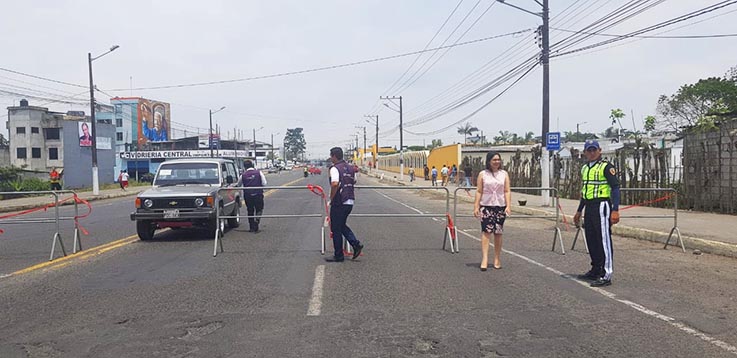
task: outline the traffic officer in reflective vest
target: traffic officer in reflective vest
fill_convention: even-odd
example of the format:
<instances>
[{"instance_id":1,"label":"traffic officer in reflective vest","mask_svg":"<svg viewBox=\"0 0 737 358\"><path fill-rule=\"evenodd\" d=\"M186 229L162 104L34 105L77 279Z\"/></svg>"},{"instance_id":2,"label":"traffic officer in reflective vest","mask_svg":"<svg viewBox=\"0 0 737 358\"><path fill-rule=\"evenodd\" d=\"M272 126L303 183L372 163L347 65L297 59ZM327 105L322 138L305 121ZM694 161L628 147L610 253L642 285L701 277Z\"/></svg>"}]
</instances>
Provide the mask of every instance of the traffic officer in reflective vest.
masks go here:
<instances>
[{"instance_id":1,"label":"traffic officer in reflective vest","mask_svg":"<svg viewBox=\"0 0 737 358\"><path fill-rule=\"evenodd\" d=\"M585 208L584 225L587 246L591 257L591 270L579 276L580 279L592 280L591 286L598 287L611 285L613 266L613 253L611 235L611 225L619 223L619 214L618 209L620 201L619 183L614 166L601 158L601 149L599 143L595 140L586 140L584 147L585 156L588 162L581 168L582 182L582 194L580 203L573 222L579 227L582 210Z\"/></svg>"},{"instance_id":2,"label":"traffic officer in reflective vest","mask_svg":"<svg viewBox=\"0 0 737 358\"><path fill-rule=\"evenodd\" d=\"M248 218L249 224L249 232L259 233L259 229L260 217L262 214L264 206L264 194L263 189L252 189L250 190L244 190L243 195L247 208L248 216L257 216ZM254 163L250 160L244 160L244 166L246 169L242 176L242 183L243 187L262 187L267 185L266 179L263 173L254 168Z\"/></svg>"},{"instance_id":3,"label":"traffic officer in reflective vest","mask_svg":"<svg viewBox=\"0 0 737 358\"><path fill-rule=\"evenodd\" d=\"M54 191L58 190L62 190L62 188L60 182L61 176L59 172L56 167L53 167L50 173L49 172L50 182L50 190Z\"/></svg>"},{"instance_id":4,"label":"traffic officer in reflective vest","mask_svg":"<svg viewBox=\"0 0 737 358\"><path fill-rule=\"evenodd\" d=\"M324 259L329 262L344 262L343 241L344 236L353 248L353 259L358 258L364 246L356 238L353 232L347 225L347 220L353 208L355 197L354 192L355 176L354 167L343 160L343 152L341 147L335 147L330 150L330 159L334 165L330 169L330 181L331 185L330 198L330 219L334 248L334 257Z\"/></svg>"}]
</instances>

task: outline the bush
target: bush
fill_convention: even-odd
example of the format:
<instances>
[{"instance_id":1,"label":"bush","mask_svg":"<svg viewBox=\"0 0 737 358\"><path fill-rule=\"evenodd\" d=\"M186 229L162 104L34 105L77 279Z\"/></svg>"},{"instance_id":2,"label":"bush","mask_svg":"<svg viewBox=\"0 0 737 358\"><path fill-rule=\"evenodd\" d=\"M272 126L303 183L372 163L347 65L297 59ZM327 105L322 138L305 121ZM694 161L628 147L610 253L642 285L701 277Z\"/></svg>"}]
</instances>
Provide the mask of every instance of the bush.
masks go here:
<instances>
[{"instance_id":1,"label":"bush","mask_svg":"<svg viewBox=\"0 0 737 358\"><path fill-rule=\"evenodd\" d=\"M50 190L50 182L36 178L27 178L22 181L21 190L24 191L45 191Z\"/></svg>"}]
</instances>

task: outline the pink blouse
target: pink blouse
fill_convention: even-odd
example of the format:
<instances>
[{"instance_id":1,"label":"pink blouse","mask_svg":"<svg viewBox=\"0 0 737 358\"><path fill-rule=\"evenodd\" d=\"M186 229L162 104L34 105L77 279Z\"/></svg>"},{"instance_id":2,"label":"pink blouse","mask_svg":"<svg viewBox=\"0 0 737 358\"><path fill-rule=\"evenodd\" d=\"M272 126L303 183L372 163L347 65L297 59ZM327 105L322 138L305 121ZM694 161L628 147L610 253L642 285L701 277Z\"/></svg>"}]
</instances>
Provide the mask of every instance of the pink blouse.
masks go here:
<instances>
[{"instance_id":1,"label":"pink blouse","mask_svg":"<svg viewBox=\"0 0 737 358\"><path fill-rule=\"evenodd\" d=\"M503 207L506 206L505 193L504 191L505 187L505 180L507 176L507 172L504 170L500 170L493 174L488 170L484 170L482 173L483 187L482 195L480 201L480 205L485 206L499 206Z\"/></svg>"}]
</instances>

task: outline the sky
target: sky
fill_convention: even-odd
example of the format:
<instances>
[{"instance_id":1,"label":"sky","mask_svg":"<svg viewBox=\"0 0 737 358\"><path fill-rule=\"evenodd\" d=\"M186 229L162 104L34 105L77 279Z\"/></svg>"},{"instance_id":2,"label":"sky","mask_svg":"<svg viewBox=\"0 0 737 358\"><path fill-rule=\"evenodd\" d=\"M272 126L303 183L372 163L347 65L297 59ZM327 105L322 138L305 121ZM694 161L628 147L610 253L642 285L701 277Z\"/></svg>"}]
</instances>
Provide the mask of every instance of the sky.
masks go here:
<instances>
[{"instance_id":1,"label":"sky","mask_svg":"<svg viewBox=\"0 0 737 358\"><path fill-rule=\"evenodd\" d=\"M5 2L0 13L0 68L72 84L61 84L0 70L0 102L3 107L12 106L27 94L47 98L72 97L77 104L50 103L46 106L55 111L84 110L89 112L87 53L99 55L115 44L121 48L93 62L98 101L107 103L110 96L139 96L171 103L174 137L208 128L208 109L226 108L213 116L223 135L233 137L236 128L242 136L262 141L280 143L288 128L303 127L309 158L325 158L332 146L348 147L358 133L361 148L365 125L368 146L375 142L375 127L364 115L379 115L379 145L399 146L399 114L379 96L402 96L405 146L429 144L435 138L446 144L464 141L456 128L467 122L483 131L489 140L500 131L542 133L542 66L538 66L500 95L517 77L442 116L428 116L510 70L538 51L534 31L541 23L540 18L491 0L337 0L207 1L136 1L116 2L59 0L45 1ZM698 39L630 39L594 49L550 59L550 131L567 131L602 132L610 125L609 110L620 107L627 115L622 125L642 129L642 118L655 113L658 96L674 94L680 86L713 76L721 76L737 63L736 37ZM551 45L572 35L555 29L580 30L623 5L627 0L552 0L551 5ZM624 34L715 4L718 0L651 0L653 7L603 32L607 34ZM737 34L737 4L650 33L676 29L659 36ZM319 71L211 85L158 89L146 89L152 87L249 78L321 68L385 57L496 36L491 39L426 53ZM506 0L537 13L541 7L533 0ZM571 50L610 38L595 36L570 48ZM29 98L31 105L48 102L39 98Z\"/></svg>"}]
</instances>

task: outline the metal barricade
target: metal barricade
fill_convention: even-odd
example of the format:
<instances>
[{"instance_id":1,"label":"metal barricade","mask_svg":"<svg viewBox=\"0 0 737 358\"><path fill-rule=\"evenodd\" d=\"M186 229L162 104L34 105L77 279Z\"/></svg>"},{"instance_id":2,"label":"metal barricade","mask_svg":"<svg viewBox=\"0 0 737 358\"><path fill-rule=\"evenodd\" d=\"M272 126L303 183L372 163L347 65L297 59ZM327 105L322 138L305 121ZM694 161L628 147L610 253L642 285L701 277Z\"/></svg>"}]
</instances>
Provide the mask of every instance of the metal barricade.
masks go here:
<instances>
[{"instance_id":1,"label":"metal barricade","mask_svg":"<svg viewBox=\"0 0 737 358\"><path fill-rule=\"evenodd\" d=\"M556 241L560 243L561 250L561 254L565 255L565 250L559 225L560 223L560 207L559 203L558 190L555 188L529 187L511 187L511 191L520 190L549 191L553 195L555 208L555 222L553 242L551 251L555 251ZM470 190L476 191L478 187L459 187L454 191L453 208L453 219L456 223L458 218L474 218L474 215L468 214L458 214L457 211L458 197L457 193L461 190L472 191ZM522 216L511 216L506 219L522 218L529 219L535 218L546 219L551 219L551 215L526 215ZM451 230L455 231L457 227L453 226Z\"/></svg>"},{"instance_id":2,"label":"metal barricade","mask_svg":"<svg viewBox=\"0 0 737 358\"><path fill-rule=\"evenodd\" d=\"M300 186L274 186L252 187L236 187L222 188L218 190L218 197L220 197L220 192L238 191L251 190L279 190L283 189L292 190L308 190L316 194L321 197L323 206L325 210L318 214L287 214L265 215L255 215L251 216L247 215L222 215L220 209L216 210L216 221L218 224L215 232L213 257L217 257L218 247L220 248L220 252L224 252L222 241L223 232L220 232L220 221L230 219L255 218L263 219L264 218L306 218L315 217L321 219L321 254L325 254L325 229L327 225L326 215L327 211L327 200L324 194L324 190L319 185L309 185L304 187ZM221 205L218 201L215 205Z\"/></svg>"},{"instance_id":3,"label":"metal barricade","mask_svg":"<svg viewBox=\"0 0 737 358\"><path fill-rule=\"evenodd\" d=\"M450 244L451 253L457 252L457 240L454 239L455 233L450 231L450 217L449 213L450 205L450 192L447 187L433 186L362 186L358 185L353 187L355 190L366 189L371 189L375 190L379 189L396 190L441 190L445 191L446 207L445 213L424 213L420 212L416 214L400 213L361 213L351 214L351 217L367 217L384 218L388 217L395 218L399 217L406 218L444 218L446 223L446 229L444 234L442 250L445 250L446 242ZM350 245L347 246L349 253L350 251Z\"/></svg>"},{"instance_id":4,"label":"metal barricade","mask_svg":"<svg viewBox=\"0 0 737 358\"><path fill-rule=\"evenodd\" d=\"M70 190L61 190L57 191L35 191L13 192L0 192L0 195L15 195L20 194L43 195L50 195L54 198L54 202L37 208L20 211L14 214L11 214L5 218L0 218L0 224L55 224L55 232L52 239L52 246L49 261L53 260L57 241L62 252L63 256L67 256L66 250L62 241L60 232L61 230L61 221L70 220L74 220L73 254L82 250L79 234L79 225L77 220L79 216L78 199L77 192ZM45 210L54 207L54 217L37 218L27 219L9 219L9 217L15 217L36 212L37 211ZM66 217L60 216L59 209L60 205L69 200L73 201L75 214L74 217ZM64 194L72 194L72 197L60 201L59 197Z\"/></svg>"},{"instance_id":5,"label":"metal barricade","mask_svg":"<svg viewBox=\"0 0 737 358\"><path fill-rule=\"evenodd\" d=\"M673 193L668 196L672 196L674 201L673 210L673 215L642 215L620 216L620 220L623 219L648 218L673 218L673 226L670 231L667 239L663 248L667 249L669 243L674 233L677 234L678 241L684 253L686 252L679 228L677 219L678 217L678 191L672 188L620 188L620 192L662 192ZM570 250L574 249L579 235L583 226L579 225ZM585 236L585 230L584 233L584 238ZM588 253L588 246L587 251Z\"/></svg>"}]
</instances>

